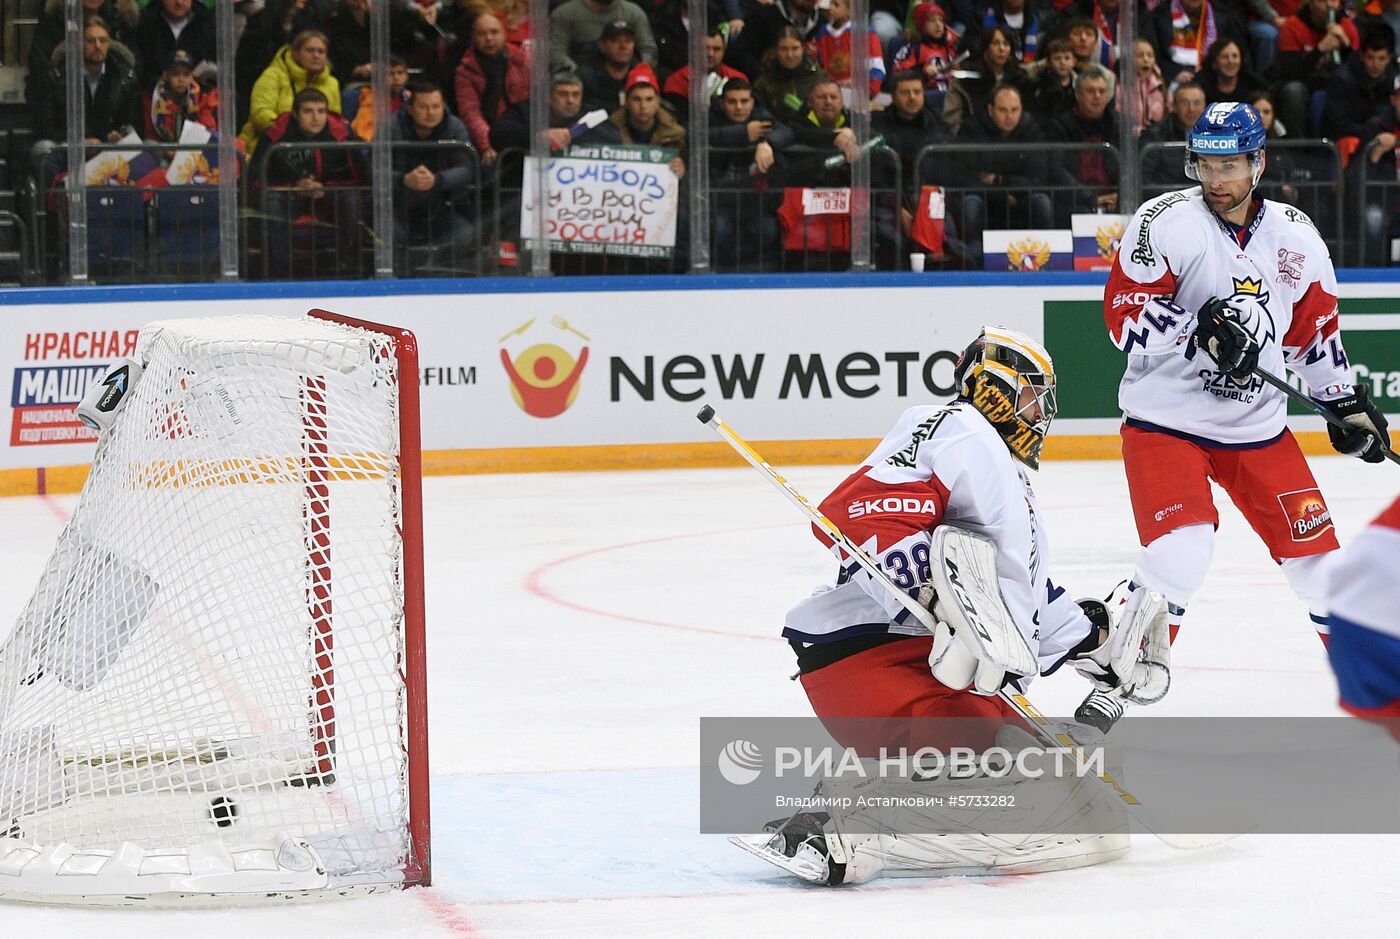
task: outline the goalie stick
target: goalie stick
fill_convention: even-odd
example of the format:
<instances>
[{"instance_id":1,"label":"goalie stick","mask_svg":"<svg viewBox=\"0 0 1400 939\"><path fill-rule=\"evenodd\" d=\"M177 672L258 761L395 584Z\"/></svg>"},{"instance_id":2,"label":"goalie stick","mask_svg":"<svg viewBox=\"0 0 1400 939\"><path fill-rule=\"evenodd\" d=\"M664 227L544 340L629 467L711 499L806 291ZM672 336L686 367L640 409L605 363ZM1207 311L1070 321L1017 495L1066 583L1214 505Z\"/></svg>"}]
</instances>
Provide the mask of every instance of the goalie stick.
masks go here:
<instances>
[{"instance_id":1,"label":"goalie stick","mask_svg":"<svg viewBox=\"0 0 1400 939\"><path fill-rule=\"evenodd\" d=\"M713 407L706 405L697 413L697 419L708 426L723 440L776 487L815 525L825 532L842 550L903 605L909 613L932 633L937 628L932 613L894 583L879 565L857 545L717 415ZM1174 848L1189 849L1211 846L1234 838L1237 834L1165 834L1148 809L1111 774L1105 772L1094 776L1102 786L1112 792L1126 813L1165 844ZM1018 714L1043 742L1066 748L1072 752L1079 767L1087 767L1080 744L1064 731L1054 728L1023 694L1003 688L996 694Z\"/></svg>"}]
</instances>

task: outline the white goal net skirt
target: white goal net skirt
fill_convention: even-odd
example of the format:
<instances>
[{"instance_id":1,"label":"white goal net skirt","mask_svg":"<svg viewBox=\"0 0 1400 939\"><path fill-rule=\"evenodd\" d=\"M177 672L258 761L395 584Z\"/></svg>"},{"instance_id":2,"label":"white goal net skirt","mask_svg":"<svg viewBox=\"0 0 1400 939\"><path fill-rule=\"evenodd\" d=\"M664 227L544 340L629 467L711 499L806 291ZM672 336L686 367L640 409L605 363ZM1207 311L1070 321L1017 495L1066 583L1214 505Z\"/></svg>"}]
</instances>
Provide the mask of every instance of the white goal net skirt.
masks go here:
<instances>
[{"instance_id":1,"label":"white goal net skirt","mask_svg":"<svg viewBox=\"0 0 1400 939\"><path fill-rule=\"evenodd\" d=\"M329 895L428 882L428 855L416 354L410 333L365 329L323 319L237 316L160 322L143 329L136 358L145 367L102 440L77 505L28 603L0 650L0 898L111 903Z\"/></svg>"}]
</instances>

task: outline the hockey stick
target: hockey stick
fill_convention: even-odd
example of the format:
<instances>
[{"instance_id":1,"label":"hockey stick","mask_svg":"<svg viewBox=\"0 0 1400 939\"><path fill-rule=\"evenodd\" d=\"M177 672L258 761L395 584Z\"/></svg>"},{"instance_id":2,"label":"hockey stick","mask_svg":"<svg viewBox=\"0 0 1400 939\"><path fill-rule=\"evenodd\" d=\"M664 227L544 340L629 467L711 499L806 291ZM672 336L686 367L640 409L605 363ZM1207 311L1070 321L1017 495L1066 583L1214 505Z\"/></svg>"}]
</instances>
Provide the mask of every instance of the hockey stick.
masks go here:
<instances>
[{"instance_id":1,"label":"hockey stick","mask_svg":"<svg viewBox=\"0 0 1400 939\"><path fill-rule=\"evenodd\" d=\"M708 426L802 511L809 521L820 528L877 582L894 596L916 620L933 634L937 624L931 612L893 582L880 566L766 461L718 416L711 406L705 405L697 415L697 419ZM1232 839L1236 834L1176 834L1162 833L1144 805L1114 777L1106 771L1094 777L1118 799L1126 813L1167 845L1184 849L1205 847ZM1032 728L1044 742L1068 749L1075 757L1077 768L1088 769L1081 746L1064 731L1054 729L1046 718L1022 694L1002 688L997 695Z\"/></svg>"},{"instance_id":2,"label":"hockey stick","mask_svg":"<svg viewBox=\"0 0 1400 939\"><path fill-rule=\"evenodd\" d=\"M1344 431L1353 432L1359 428L1339 417L1328 409L1292 387L1288 383L1257 365L1250 373L1277 389L1301 406L1305 407L1320 416L1328 423ZM1400 454L1381 443L1381 451L1384 457L1392 462L1400 464Z\"/></svg>"}]
</instances>

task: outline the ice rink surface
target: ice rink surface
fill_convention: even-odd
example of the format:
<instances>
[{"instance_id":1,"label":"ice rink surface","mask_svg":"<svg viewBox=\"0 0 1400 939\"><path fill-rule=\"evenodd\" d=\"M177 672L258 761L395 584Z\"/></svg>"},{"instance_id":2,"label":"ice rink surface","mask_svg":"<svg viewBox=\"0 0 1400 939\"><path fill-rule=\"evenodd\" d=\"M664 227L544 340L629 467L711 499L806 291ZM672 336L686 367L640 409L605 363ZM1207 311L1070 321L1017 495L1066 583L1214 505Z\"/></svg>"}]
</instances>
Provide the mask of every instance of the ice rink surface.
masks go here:
<instances>
[{"instance_id":1,"label":"ice rink surface","mask_svg":"<svg viewBox=\"0 0 1400 939\"><path fill-rule=\"evenodd\" d=\"M0 905L0 936L246 939L250 937L645 936L1000 935L1102 937L1394 936L1400 901L1400 836L1245 836L1216 848L1178 852L1142 835L1123 861L1082 870L1018 877L878 881L858 889L805 887L698 828L699 717L810 715L789 649L777 636L785 609L833 573L833 563L789 505L754 470L713 470L433 478L426 481L427 575L435 887L360 900L214 911L87 911ZM1175 715L1336 715L1335 685L1305 611L1229 501L1219 494L1222 518L1214 564L1175 647L1173 690L1153 713ZM1136 547L1121 466L1114 462L1053 462L1040 471L1035 484L1048 522L1054 579L1078 595L1102 594L1130 571ZM28 596L74 497L0 499L5 622L11 622ZM1400 490L1400 473L1338 457L1311 460L1345 543ZM1087 688L1069 669L1032 686L1031 697L1045 713L1070 713ZM792 468L792 482L813 499L823 496L848 468Z\"/></svg>"}]
</instances>

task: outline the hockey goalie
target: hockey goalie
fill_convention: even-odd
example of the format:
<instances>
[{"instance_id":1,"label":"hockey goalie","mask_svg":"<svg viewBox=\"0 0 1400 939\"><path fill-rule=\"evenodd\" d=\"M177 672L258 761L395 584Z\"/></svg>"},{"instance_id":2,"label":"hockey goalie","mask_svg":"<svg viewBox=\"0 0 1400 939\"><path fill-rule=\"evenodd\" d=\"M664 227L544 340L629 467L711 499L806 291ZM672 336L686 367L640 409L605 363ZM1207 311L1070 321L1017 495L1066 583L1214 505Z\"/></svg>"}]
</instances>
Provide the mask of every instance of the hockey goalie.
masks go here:
<instances>
[{"instance_id":1,"label":"hockey goalie","mask_svg":"<svg viewBox=\"0 0 1400 939\"><path fill-rule=\"evenodd\" d=\"M1067 662L1111 699L1151 703L1163 697L1169 684L1167 604L1159 594L1129 586L1115 602L1073 599L1049 577L1047 533L1026 470L1035 470L1057 405L1051 357L1038 341L1009 329L989 326L965 349L954 370L958 397L949 404L909 408L868 458L821 503L821 511L904 591L933 612L934 631L908 612L905 602L817 531L842 562L838 575L788 612L783 634L796 652L800 681L812 707L837 743L870 759L885 748L919 748L921 728L949 725L931 718L966 719L958 743L982 752L1001 746L1013 752L1033 741L1000 691L1023 692L1035 674L1050 674ZM1124 855L1130 842L1115 802L1096 778L1025 778L1012 773L996 780L903 779L861 784L885 788L885 795L952 793L973 784L992 787L1009 801L1046 807L1023 817L1031 834L995 834L974 817L922 819L917 835L870 807L803 813L770 824L765 834L735 840L740 846L808 881L833 885L865 882L877 876L1037 872L1102 863ZM1085 728L1075 726L1073 736L1083 741Z\"/></svg>"}]
</instances>

